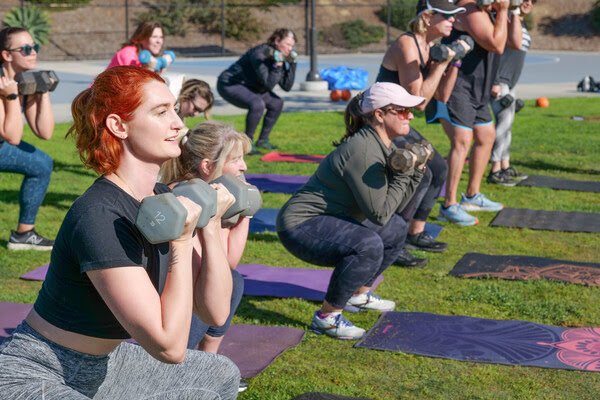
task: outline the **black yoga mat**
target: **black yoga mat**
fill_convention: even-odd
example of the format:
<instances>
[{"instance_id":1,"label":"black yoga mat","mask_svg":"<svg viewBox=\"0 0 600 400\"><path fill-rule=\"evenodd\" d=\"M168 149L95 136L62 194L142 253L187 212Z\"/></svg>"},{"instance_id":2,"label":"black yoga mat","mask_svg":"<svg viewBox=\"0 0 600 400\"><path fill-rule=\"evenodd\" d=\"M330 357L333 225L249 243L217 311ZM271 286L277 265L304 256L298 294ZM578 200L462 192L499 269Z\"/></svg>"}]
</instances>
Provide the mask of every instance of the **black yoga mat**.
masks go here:
<instances>
[{"instance_id":1,"label":"black yoga mat","mask_svg":"<svg viewBox=\"0 0 600 400\"><path fill-rule=\"evenodd\" d=\"M531 322L515 320L497 320L457 316L451 316L414 312L388 312L383 314L377 323L355 346L359 347L416 354L433 357L454 359L464 361L563 369L600 372L600 328L567 328L537 324Z\"/></svg>"},{"instance_id":2,"label":"black yoga mat","mask_svg":"<svg viewBox=\"0 0 600 400\"><path fill-rule=\"evenodd\" d=\"M527 228L537 230L551 230L569 232L579 232L600 233L600 214L595 213L550 211L524 209L510 208L505 208L499 212L489 226L499 226L506 227Z\"/></svg>"},{"instance_id":3,"label":"black yoga mat","mask_svg":"<svg viewBox=\"0 0 600 400\"><path fill-rule=\"evenodd\" d=\"M600 181L583 181L563 179L554 177L544 176L529 176L528 178L520 182L517 186L539 187L543 187L561 190L567 190L585 192L593 192L600 193Z\"/></svg>"},{"instance_id":4,"label":"black yoga mat","mask_svg":"<svg viewBox=\"0 0 600 400\"><path fill-rule=\"evenodd\" d=\"M496 278L514 280L529 280L546 279L590 286L600 286L600 264L592 263L586 263L537 257L512 255L489 255L477 253L467 253L461 258L450 272L450 275L466 278Z\"/></svg>"}]
</instances>

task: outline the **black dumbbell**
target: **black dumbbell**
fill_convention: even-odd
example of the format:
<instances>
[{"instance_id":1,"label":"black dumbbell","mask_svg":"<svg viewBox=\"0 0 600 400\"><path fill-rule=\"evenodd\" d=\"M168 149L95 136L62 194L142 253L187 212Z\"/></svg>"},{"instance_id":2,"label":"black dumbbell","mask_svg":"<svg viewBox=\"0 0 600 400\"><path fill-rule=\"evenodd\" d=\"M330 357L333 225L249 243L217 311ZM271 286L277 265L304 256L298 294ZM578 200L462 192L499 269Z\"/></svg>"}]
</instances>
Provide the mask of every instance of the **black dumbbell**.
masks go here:
<instances>
[{"instance_id":1,"label":"black dumbbell","mask_svg":"<svg viewBox=\"0 0 600 400\"><path fill-rule=\"evenodd\" d=\"M522 99L518 98L515 101L515 112L518 113L525 105L524 101Z\"/></svg>"},{"instance_id":2,"label":"black dumbbell","mask_svg":"<svg viewBox=\"0 0 600 400\"><path fill-rule=\"evenodd\" d=\"M28 71L20 72L15 75L15 80L18 84L18 90L21 95L29 95L38 93L53 92L59 83L59 79L54 71L48 70L39 71L37 70L30 70Z\"/></svg>"},{"instance_id":3,"label":"black dumbbell","mask_svg":"<svg viewBox=\"0 0 600 400\"><path fill-rule=\"evenodd\" d=\"M176 195L182 195L202 206L202 211L196 226L200 228L204 227L216 212L216 191L201 179L194 179L179 185L171 192L144 198L137 212L135 224L138 229L149 242L154 244L172 241L180 237L184 228L187 211L183 205L177 200Z\"/></svg>"},{"instance_id":4,"label":"black dumbbell","mask_svg":"<svg viewBox=\"0 0 600 400\"><path fill-rule=\"evenodd\" d=\"M430 48L430 56L432 60L439 62L444 61L450 59L449 50L451 50L455 53L454 58L456 60L460 60L474 48L474 41L470 36L466 35L461 35L457 40L448 45L438 43ZM468 45L470 49L468 51L459 43L459 39L463 41Z\"/></svg>"},{"instance_id":5,"label":"black dumbbell","mask_svg":"<svg viewBox=\"0 0 600 400\"><path fill-rule=\"evenodd\" d=\"M515 101L514 97L510 94L507 94L505 95L499 99L499 103L502 108L505 109L510 106L511 106L514 101Z\"/></svg>"}]
</instances>

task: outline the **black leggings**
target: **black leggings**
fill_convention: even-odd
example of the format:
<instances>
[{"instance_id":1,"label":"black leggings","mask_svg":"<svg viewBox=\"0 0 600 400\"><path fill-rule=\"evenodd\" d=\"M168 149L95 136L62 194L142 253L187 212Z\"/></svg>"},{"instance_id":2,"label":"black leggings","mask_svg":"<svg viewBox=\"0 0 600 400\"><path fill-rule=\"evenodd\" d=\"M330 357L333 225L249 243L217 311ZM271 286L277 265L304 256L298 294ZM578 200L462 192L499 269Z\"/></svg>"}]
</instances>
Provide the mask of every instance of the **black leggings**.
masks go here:
<instances>
[{"instance_id":1,"label":"black leggings","mask_svg":"<svg viewBox=\"0 0 600 400\"><path fill-rule=\"evenodd\" d=\"M344 218L328 215L320 215L312 218L300 224L289 230L278 232L279 237L285 248L298 258L310 263L323 266L334 266L335 268L330 280L325 298L328 303L337 308L344 308L348 300L359 287L366 286L371 286L377 277L397 259L404 246L404 242L408 231L407 223L399 215L394 214L388 223L382 226L377 225L367 220L361 223L349 218Z\"/></svg>"},{"instance_id":2,"label":"black leggings","mask_svg":"<svg viewBox=\"0 0 600 400\"><path fill-rule=\"evenodd\" d=\"M433 208L442 188L446 178L448 168L446 160L434 148L434 156L427 164L427 170L413 197L406 207L402 210L401 215L408 221L413 218L422 221L426 221ZM411 127L409 134L405 136L394 139L394 143L400 148L406 143L414 143L426 139L417 131Z\"/></svg>"},{"instance_id":3,"label":"black leggings","mask_svg":"<svg viewBox=\"0 0 600 400\"><path fill-rule=\"evenodd\" d=\"M246 118L246 125L245 134L253 141L254 134L266 109L262 127L258 141L268 141L270 133L282 111L284 102L281 98L271 91L263 93L258 93L241 84L224 84L219 80L217 83L217 90L221 97L235 106L248 110Z\"/></svg>"}]
</instances>

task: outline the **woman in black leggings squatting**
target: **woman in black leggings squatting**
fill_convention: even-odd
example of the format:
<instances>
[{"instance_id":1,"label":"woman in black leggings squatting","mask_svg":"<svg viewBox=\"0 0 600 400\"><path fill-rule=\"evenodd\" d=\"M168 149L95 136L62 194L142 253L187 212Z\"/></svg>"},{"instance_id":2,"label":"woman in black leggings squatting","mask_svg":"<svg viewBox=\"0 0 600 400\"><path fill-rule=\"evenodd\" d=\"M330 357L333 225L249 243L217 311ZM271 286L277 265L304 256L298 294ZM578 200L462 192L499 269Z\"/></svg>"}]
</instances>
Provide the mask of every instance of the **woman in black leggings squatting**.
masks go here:
<instances>
[{"instance_id":1,"label":"woman in black leggings squatting","mask_svg":"<svg viewBox=\"0 0 600 400\"><path fill-rule=\"evenodd\" d=\"M296 58L297 54L293 49L296 42L296 35L290 29L280 28L273 32L266 43L261 44L247 51L241 58L220 74L217 84L217 92L228 102L236 106L247 110L245 134L252 140L255 132L264 113L263 123L256 147L271 150L277 148L269 142L269 136L283 108L283 100L272 91L278 84L284 91L290 91L294 83L296 67ZM258 154L257 150L253 147L250 154Z\"/></svg>"}]
</instances>

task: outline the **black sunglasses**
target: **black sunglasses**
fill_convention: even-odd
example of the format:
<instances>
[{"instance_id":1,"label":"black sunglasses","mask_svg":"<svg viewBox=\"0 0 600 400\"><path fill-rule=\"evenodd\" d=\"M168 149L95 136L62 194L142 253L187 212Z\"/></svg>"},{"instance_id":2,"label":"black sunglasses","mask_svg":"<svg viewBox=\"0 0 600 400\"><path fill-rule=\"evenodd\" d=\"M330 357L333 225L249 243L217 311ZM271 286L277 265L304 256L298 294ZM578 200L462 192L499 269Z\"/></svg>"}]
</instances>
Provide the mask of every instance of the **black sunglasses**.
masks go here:
<instances>
[{"instance_id":1,"label":"black sunglasses","mask_svg":"<svg viewBox=\"0 0 600 400\"><path fill-rule=\"evenodd\" d=\"M38 53L40 49L40 45L36 43L31 45L27 44L19 47L10 49L5 49L12 52L19 51L21 54L25 56L29 56L32 52L34 49L36 53Z\"/></svg>"},{"instance_id":2,"label":"black sunglasses","mask_svg":"<svg viewBox=\"0 0 600 400\"><path fill-rule=\"evenodd\" d=\"M435 11L434 10L433 15L440 14L444 19L448 20L456 16L454 15L456 14L450 14L442 13Z\"/></svg>"}]
</instances>

